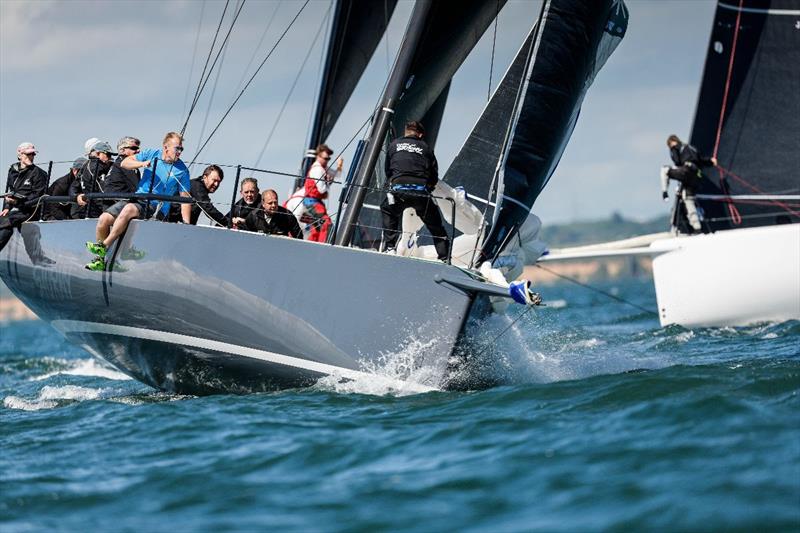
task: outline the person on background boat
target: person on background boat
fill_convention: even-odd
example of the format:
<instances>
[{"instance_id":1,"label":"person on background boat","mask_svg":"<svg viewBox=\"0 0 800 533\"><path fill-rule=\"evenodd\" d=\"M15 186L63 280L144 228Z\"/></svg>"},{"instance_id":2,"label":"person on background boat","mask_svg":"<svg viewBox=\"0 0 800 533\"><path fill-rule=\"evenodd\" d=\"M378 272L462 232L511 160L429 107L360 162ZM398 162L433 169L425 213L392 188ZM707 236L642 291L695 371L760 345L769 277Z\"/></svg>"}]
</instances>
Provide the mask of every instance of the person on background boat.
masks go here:
<instances>
[{"instance_id":1,"label":"person on background boat","mask_svg":"<svg viewBox=\"0 0 800 533\"><path fill-rule=\"evenodd\" d=\"M270 189L262 192L262 209L253 211L248 216L245 222L245 227L248 231L261 232L266 234L290 236L295 238L302 239L303 235L302 231L296 218L289 210L279 205L277 192Z\"/></svg>"},{"instance_id":2,"label":"person on background boat","mask_svg":"<svg viewBox=\"0 0 800 533\"><path fill-rule=\"evenodd\" d=\"M424 127L419 121L410 121L405 126L404 136L393 141L389 145L385 162L385 174L391 191L381 204L381 209L386 250L394 250L401 232L402 215L405 208L413 208L426 226L433 237L438 258L443 261L447 259L449 248L449 238L443 225L441 213L431 194L438 182L438 165L435 155L423 138L425 133Z\"/></svg>"},{"instance_id":3,"label":"person on background boat","mask_svg":"<svg viewBox=\"0 0 800 533\"><path fill-rule=\"evenodd\" d=\"M57 179L47 188L47 196L69 196L69 192L72 184L88 161L86 157L82 156L74 160L68 172L63 176ZM44 220L65 220L70 218L71 208L72 204L68 203L61 203L51 202L44 205Z\"/></svg>"},{"instance_id":4,"label":"person on background boat","mask_svg":"<svg viewBox=\"0 0 800 533\"><path fill-rule=\"evenodd\" d=\"M260 196L257 179L250 177L246 177L241 181L240 190L241 197L233 206L226 216L231 219L234 227L240 228L244 228L245 219L253 211L261 208Z\"/></svg>"},{"instance_id":5,"label":"person on background boat","mask_svg":"<svg viewBox=\"0 0 800 533\"><path fill-rule=\"evenodd\" d=\"M70 196L76 196L77 203L72 205L71 212L71 218L75 219L90 218L96 218L100 216L107 205L104 201L96 200L90 203L84 194L105 192L105 179L112 165L112 156L117 155L107 141L98 141L92 146L88 157L88 161L70 187Z\"/></svg>"},{"instance_id":6,"label":"person on background boat","mask_svg":"<svg viewBox=\"0 0 800 533\"><path fill-rule=\"evenodd\" d=\"M14 228L18 229L22 234L26 251L34 264L50 264L54 262L43 255L39 246L39 238L38 228L34 224L31 232L23 232L20 227L24 222L36 218L39 208L37 201L46 191L48 176L44 170L34 164L34 160L37 150L31 142L23 142L17 148L17 154L18 162L10 166L8 174L2 210L0 210L0 251L4 248L13 235Z\"/></svg>"},{"instance_id":7,"label":"person on background boat","mask_svg":"<svg viewBox=\"0 0 800 533\"><path fill-rule=\"evenodd\" d=\"M138 169L126 169L122 168L121 164L124 159L139 152L140 148L140 140L134 137L127 136L120 139L117 146L119 156L115 159L105 180L104 188L104 192L109 193L135 193L142 175Z\"/></svg>"},{"instance_id":8,"label":"person on background boat","mask_svg":"<svg viewBox=\"0 0 800 533\"><path fill-rule=\"evenodd\" d=\"M94 137L87 139L84 144L84 156L88 156L92 150L92 147L101 139Z\"/></svg>"},{"instance_id":9,"label":"person on background boat","mask_svg":"<svg viewBox=\"0 0 800 533\"><path fill-rule=\"evenodd\" d=\"M125 158L121 163L121 167L127 170L142 169L143 176L135 193L175 196L178 192L181 197L190 197L189 170L180 158L183 148L183 138L179 133L170 132L165 135L161 149L144 149ZM96 234L96 242L88 241L85 246L96 258L84 266L90 270L104 270L106 266L105 256L108 250L127 228L130 221L137 218L144 218L155 215L162 218L168 216L170 203L155 200L147 201L135 201L121 200L104 211L114 219L110 229L105 225L101 227L98 222ZM181 204L181 215L183 223L189 224L191 217L191 204ZM109 232L104 234L101 230Z\"/></svg>"},{"instance_id":10,"label":"person on background boat","mask_svg":"<svg viewBox=\"0 0 800 533\"><path fill-rule=\"evenodd\" d=\"M329 229L331 225L331 219L327 212L324 200L328 197L330 185L337 179L343 169L343 158L338 158L336 171L332 172L327 168L333 153L332 149L325 144L320 144L316 150L316 158L309 170L304 183L304 193L303 204L305 208L305 212L312 220L309 241L326 242Z\"/></svg>"},{"instance_id":11,"label":"person on background boat","mask_svg":"<svg viewBox=\"0 0 800 533\"><path fill-rule=\"evenodd\" d=\"M661 174L662 196L664 200L668 202L668 180L675 180L681 184L678 192L685 208L689 227L698 233L702 228L695 201L696 192L703 177L703 167L716 166L717 162L716 158L702 158L696 148L689 144L682 142L678 136L673 134L668 137L667 142L671 158L675 166L671 167L662 167Z\"/></svg>"}]
</instances>

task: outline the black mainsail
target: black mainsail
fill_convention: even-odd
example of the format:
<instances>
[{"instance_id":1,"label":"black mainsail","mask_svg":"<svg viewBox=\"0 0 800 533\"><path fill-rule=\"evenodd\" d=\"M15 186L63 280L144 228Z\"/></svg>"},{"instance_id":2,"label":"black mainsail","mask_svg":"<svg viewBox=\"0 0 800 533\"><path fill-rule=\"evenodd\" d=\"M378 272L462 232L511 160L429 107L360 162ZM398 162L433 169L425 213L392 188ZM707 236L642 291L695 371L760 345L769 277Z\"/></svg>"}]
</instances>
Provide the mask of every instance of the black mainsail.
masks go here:
<instances>
[{"instance_id":1,"label":"black mainsail","mask_svg":"<svg viewBox=\"0 0 800 533\"><path fill-rule=\"evenodd\" d=\"M698 203L704 211L704 222L712 231L800 221L800 151L798 147L800 130L800 0L730 0L717 5L690 142L703 154L717 157L721 168L708 170L698 190Z\"/></svg>"}]
</instances>

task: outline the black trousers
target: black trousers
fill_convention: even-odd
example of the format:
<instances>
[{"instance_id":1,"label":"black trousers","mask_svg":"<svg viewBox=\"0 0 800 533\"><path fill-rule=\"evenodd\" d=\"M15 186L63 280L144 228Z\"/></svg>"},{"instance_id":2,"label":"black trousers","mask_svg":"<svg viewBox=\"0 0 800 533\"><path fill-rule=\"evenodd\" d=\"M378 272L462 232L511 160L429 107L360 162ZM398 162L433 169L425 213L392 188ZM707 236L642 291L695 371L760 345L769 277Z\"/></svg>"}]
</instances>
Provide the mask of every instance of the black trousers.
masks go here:
<instances>
[{"instance_id":1,"label":"black trousers","mask_svg":"<svg viewBox=\"0 0 800 533\"><path fill-rule=\"evenodd\" d=\"M443 225L442 217L438 207L429 194L422 192L418 193L392 192L394 203L390 204L387 197L381 204L381 209L385 240L387 248L394 248L401 233L402 213L407 208L413 208L433 237L435 249L440 260L446 260L449 253L449 238Z\"/></svg>"},{"instance_id":2,"label":"black trousers","mask_svg":"<svg viewBox=\"0 0 800 533\"><path fill-rule=\"evenodd\" d=\"M44 257L40 244L40 235L39 228L35 225L27 225L24 232L21 227L23 223L29 219L36 220L38 219L30 213L26 213L15 210L9 213L5 216L0 217L0 251L4 248L11 238L15 228L19 229L22 235L25 248L30 258L35 264Z\"/></svg>"}]
</instances>

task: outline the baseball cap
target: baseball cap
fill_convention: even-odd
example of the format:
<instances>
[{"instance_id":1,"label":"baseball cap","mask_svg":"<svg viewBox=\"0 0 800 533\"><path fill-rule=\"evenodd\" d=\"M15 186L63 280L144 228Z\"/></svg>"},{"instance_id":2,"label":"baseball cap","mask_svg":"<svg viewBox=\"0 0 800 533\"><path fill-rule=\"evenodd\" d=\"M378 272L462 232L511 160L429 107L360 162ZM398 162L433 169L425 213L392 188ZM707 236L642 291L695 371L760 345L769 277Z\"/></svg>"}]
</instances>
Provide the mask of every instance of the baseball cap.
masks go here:
<instances>
[{"instance_id":1,"label":"baseball cap","mask_svg":"<svg viewBox=\"0 0 800 533\"><path fill-rule=\"evenodd\" d=\"M114 151L111 145L106 141L98 141L92 145L90 151L102 152L107 153L111 155L118 155Z\"/></svg>"},{"instance_id":2,"label":"baseball cap","mask_svg":"<svg viewBox=\"0 0 800 533\"><path fill-rule=\"evenodd\" d=\"M83 157L77 157L72 164L71 168L74 169L81 169L86 164L87 160L87 158Z\"/></svg>"},{"instance_id":3,"label":"baseball cap","mask_svg":"<svg viewBox=\"0 0 800 533\"><path fill-rule=\"evenodd\" d=\"M33 143L27 142L23 142L18 146L17 151L20 154L36 154L37 151Z\"/></svg>"}]
</instances>

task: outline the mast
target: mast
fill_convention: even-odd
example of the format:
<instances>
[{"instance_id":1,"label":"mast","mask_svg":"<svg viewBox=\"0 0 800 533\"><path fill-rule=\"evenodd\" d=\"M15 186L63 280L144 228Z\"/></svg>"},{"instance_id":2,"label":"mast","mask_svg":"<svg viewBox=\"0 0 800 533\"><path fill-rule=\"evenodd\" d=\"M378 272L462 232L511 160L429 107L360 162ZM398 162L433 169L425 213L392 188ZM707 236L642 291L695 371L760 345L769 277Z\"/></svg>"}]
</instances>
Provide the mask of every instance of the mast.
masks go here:
<instances>
[{"instance_id":1,"label":"mast","mask_svg":"<svg viewBox=\"0 0 800 533\"><path fill-rule=\"evenodd\" d=\"M336 244L346 246L351 242L355 223L362 207L369 183L382 147L382 140L385 136L391 121L394 110L407 78L417 46L421 40L426 21L432 5L432 0L417 0L393 69L381 100L376 119L371 132L366 152L353 185L354 189L352 197L343 215L342 232L338 235Z\"/></svg>"}]
</instances>

